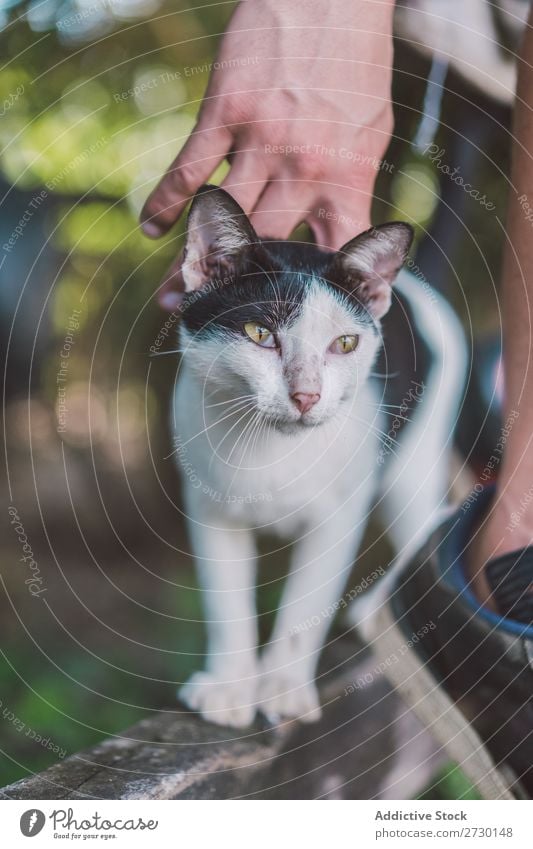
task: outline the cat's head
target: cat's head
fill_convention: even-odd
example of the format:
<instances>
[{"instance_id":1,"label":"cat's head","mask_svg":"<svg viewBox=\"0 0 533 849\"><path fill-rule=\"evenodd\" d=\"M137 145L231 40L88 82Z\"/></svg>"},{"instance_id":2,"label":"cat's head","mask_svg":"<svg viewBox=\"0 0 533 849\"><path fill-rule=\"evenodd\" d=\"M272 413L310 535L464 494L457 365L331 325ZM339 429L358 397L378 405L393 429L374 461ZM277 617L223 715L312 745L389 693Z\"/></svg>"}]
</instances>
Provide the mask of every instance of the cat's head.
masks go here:
<instances>
[{"instance_id":1,"label":"cat's head","mask_svg":"<svg viewBox=\"0 0 533 849\"><path fill-rule=\"evenodd\" d=\"M214 389L229 397L248 397L254 409L284 431L320 424L334 417L345 403L351 401L368 376L380 345L380 320L390 307L392 284L407 255L412 239L412 227L401 222L382 225L358 235L333 254L308 245L259 239L246 215L228 193L216 187L204 186L193 199L188 221L183 272L186 289L182 327L182 343L186 364L210 396Z\"/></svg>"}]
</instances>

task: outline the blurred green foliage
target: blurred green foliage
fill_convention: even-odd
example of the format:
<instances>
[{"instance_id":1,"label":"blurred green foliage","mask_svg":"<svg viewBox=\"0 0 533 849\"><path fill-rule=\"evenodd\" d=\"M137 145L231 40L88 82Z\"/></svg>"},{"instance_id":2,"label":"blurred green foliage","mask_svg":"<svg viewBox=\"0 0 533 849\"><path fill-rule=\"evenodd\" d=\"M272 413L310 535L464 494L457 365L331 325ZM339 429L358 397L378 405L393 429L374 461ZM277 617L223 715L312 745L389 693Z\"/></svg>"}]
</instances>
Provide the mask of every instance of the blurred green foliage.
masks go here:
<instances>
[{"instance_id":1,"label":"blurred green foliage","mask_svg":"<svg viewBox=\"0 0 533 849\"><path fill-rule=\"evenodd\" d=\"M149 343L164 319L151 300L162 274L180 247L180 229L158 244L144 237L137 226L140 206L192 130L220 33L234 5L230 2L202 7L201 2L89 3L10 3L0 35L5 63L0 73L0 103L5 103L0 128L0 171L10 188L3 203L4 233L16 227L22 209L30 209L33 198L38 197L44 229L36 249L60 256L60 266L46 295L46 325L30 330L42 339L37 381L31 397L40 404L35 413L55 409L57 389L58 356L73 309L79 308L79 326L68 364L71 407L79 391L81 417L86 417L85 385L92 365L92 398L102 404L108 423L120 415L126 447L145 430L145 415L156 428L166 413L166 400L144 386ZM141 677L118 675L113 668L136 668L120 645L101 652L105 662L71 642L50 652L55 663L43 663L41 655L20 637L14 644L5 630L1 637L9 643L0 665L2 700L7 715L1 723L0 786L55 762L58 755L31 741L31 728L55 741L70 754L140 719L146 712L126 705L145 704ZM164 636L169 645L177 638L185 656L179 669L167 668L167 674L185 676L200 662L194 657L202 648L201 626L191 624L180 634L169 619ZM126 359L123 378L117 395L115 383L123 339L148 303L136 355ZM200 620L197 594L180 591L173 605L176 616ZM92 363L95 341L113 299L124 285L127 291L109 317L109 332L102 334L101 355ZM72 429L67 438L89 468L91 456L85 433ZM24 259L29 245L26 232L13 249L12 262ZM161 686L159 700L173 701L173 686ZM30 292L40 291L35 274L28 282ZM24 280L8 280L16 294ZM133 465L146 462L131 454ZM163 364L170 375L175 364ZM117 446L111 441L109 451L116 454Z\"/></svg>"},{"instance_id":2,"label":"blurred green foliage","mask_svg":"<svg viewBox=\"0 0 533 849\"><path fill-rule=\"evenodd\" d=\"M418 798L423 800L440 799L477 800L481 798L459 767L453 764L449 764L441 769L432 781L430 786Z\"/></svg>"}]
</instances>

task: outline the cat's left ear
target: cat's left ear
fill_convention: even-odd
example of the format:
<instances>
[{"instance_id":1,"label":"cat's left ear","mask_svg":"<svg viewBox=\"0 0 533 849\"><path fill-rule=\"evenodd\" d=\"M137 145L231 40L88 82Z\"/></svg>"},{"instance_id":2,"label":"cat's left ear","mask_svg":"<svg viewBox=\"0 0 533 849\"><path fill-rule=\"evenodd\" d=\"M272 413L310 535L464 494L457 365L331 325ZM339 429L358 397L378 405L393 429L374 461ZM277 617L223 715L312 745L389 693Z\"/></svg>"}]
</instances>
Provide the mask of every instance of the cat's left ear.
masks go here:
<instances>
[{"instance_id":1,"label":"cat's left ear","mask_svg":"<svg viewBox=\"0 0 533 849\"><path fill-rule=\"evenodd\" d=\"M182 272L187 292L199 289L214 279L231 278L235 276L238 264L244 253L258 243L259 239L244 211L227 192L217 186L205 185L196 194L192 202L188 218L184 260L182 267Z\"/></svg>"},{"instance_id":2,"label":"cat's left ear","mask_svg":"<svg viewBox=\"0 0 533 849\"><path fill-rule=\"evenodd\" d=\"M355 294L377 320L385 315L391 304L391 288L398 273L406 259L413 239L414 231L409 224L402 222L394 222L371 228L348 242L338 251L333 260L331 273L335 282L342 287Z\"/></svg>"}]
</instances>

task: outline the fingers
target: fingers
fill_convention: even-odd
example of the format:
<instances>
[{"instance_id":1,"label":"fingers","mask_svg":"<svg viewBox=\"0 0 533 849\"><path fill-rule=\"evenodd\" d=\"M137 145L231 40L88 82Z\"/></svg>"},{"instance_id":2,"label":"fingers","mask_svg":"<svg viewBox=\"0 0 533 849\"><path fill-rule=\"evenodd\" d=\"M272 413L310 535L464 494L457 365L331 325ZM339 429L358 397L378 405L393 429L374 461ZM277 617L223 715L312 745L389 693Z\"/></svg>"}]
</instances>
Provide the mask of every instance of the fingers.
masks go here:
<instances>
[{"instance_id":1,"label":"fingers","mask_svg":"<svg viewBox=\"0 0 533 849\"><path fill-rule=\"evenodd\" d=\"M244 210L248 214L255 204L264 187L266 172L262 178L258 179L258 175L262 173L261 165L248 156L238 155L235 159L230 172L221 186L230 193ZM184 255L181 251L164 276L157 293L157 299L160 306L165 310L170 312L180 308L183 299L184 287L182 268Z\"/></svg>"},{"instance_id":2,"label":"fingers","mask_svg":"<svg viewBox=\"0 0 533 849\"><path fill-rule=\"evenodd\" d=\"M267 177L266 169L261 161L254 156L238 153L232 161L232 168L221 185L223 189L229 192L248 216L253 210L264 189Z\"/></svg>"},{"instance_id":3,"label":"fingers","mask_svg":"<svg viewBox=\"0 0 533 849\"><path fill-rule=\"evenodd\" d=\"M303 220L309 224L317 245L324 248L336 250L370 226L370 213L375 175L359 180L357 185L346 186L334 184L315 183L287 178L266 182L266 170L262 169L260 160L243 152L236 155L230 171L222 185L228 191L251 218L252 223L259 236L286 239ZM184 285L182 273L183 253L180 253L165 275L157 294L158 302L162 308L168 311L178 310L183 299ZM181 210L197 188L187 188L188 195L181 191L181 201L174 201L171 211L174 220L177 206ZM154 219L168 227L168 209L164 209ZM160 202L157 193L163 188L164 179L146 205L145 210L156 196L155 204ZM210 175L198 170L200 186ZM166 187L161 196L169 196ZM172 174L172 168L167 174L165 180ZM176 161L175 167L182 157L183 152Z\"/></svg>"},{"instance_id":4,"label":"fingers","mask_svg":"<svg viewBox=\"0 0 533 849\"><path fill-rule=\"evenodd\" d=\"M229 152L231 145L231 132L225 127L208 128L204 126L201 118L181 151L145 203L140 216L143 230L147 236L156 238L164 234L177 220L187 203L201 185L207 181L215 169Z\"/></svg>"},{"instance_id":5,"label":"fingers","mask_svg":"<svg viewBox=\"0 0 533 849\"><path fill-rule=\"evenodd\" d=\"M313 233L316 243L322 248L337 250L354 237L370 227L370 214L372 199L372 190L368 188L355 188L329 185L328 190L328 195L315 205L311 213L306 219Z\"/></svg>"},{"instance_id":6,"label":"fingers","mask_svg":"<svg viewBox=\"0 0 533 849\"><path fill-rule=\"evenodd\" d=\"M251 221L259 236L283 239L287 239L298 224L305 220L310 213L309 207L303 207L300 197L305 195L304 186L300 181L279 180L269 182L252 213Z\"/></svg>"},{"instance_id":7,"label":"fingers","mask_svg":"<svg viewBox=\"0 0 533 849\"><path fill-rule=\"evenodd\" d=\"M370 212L373 194L373 180L363 179L358 187L317 183L310 184L300 180L281 179L269 182L252 213L252 223L260 236L286 239L302 221L307 221L312 231L316 244L323 248L336 250L360 233L370 227Z\"/></svg>"},{"instance_id":8,"label":"fingers","mask_svg":"<svg viewBox=\"0 0 533 849\"><path fill-rule=\"evenodd\" d=\"M244 161L244 156L242 161L235 163L223 184L224 188L231 193L248 215L252 209L251 220L259 235L283 239L288 237L299 223L310 213L309 209L302 208L297 205L297 181L281 181L268 184L266 190L261 194L265 180L252 179L257 170L257 165L249 161ZM167 271L158 290L157 299L160 306L170 312L179 308L183 300L184 284L182 273L183 251ZM258 197L258 204L253 208Z\"/></svg>"}]
</instances>

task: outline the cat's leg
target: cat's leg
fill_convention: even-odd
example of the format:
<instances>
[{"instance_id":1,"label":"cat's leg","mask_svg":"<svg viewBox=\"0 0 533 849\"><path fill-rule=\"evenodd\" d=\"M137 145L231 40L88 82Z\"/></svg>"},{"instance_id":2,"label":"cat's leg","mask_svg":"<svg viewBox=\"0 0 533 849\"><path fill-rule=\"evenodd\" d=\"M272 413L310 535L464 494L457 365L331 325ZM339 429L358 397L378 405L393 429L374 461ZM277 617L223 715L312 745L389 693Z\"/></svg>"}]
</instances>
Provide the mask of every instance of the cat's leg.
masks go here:
<instances>
[{"instance_id":1,"label":"cat's leg","mask_svg":"<svg viewBox=\"0 0 533 849\"><path fill-rule=\"evenodd\" d=\"M315 679L316 668L327 633L337 611L346 607L345 587L366 523L374 487L368 484L364 494L359 490L357 497L341 507L334 515L327 517L322 525L312 528L296 543L291 567L270 642L265 648L260 664L261 677L257 707L268 716L298 717L303 721L311 722L317 720L321 713Z\"/></svg>"},{"instance_id":2,"label":"cat's leg","mask_svg":"<svg viewBox=\"0 0 533 849\"><path fill-rule=\"evenodd\" d=\"M200 712L205 719L222 725L243 726L249 724L255 715L257 660L257 622L255 600L255 580L256 552L252 533L248 530L229 527L216 528L191 523L191 539L201 587L207 629L208 649L205 671L195 673L179 691L179 697L191 708Z\"/></svg>"}]
</instances>

